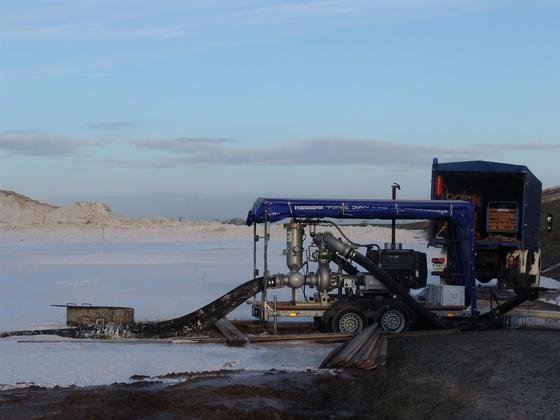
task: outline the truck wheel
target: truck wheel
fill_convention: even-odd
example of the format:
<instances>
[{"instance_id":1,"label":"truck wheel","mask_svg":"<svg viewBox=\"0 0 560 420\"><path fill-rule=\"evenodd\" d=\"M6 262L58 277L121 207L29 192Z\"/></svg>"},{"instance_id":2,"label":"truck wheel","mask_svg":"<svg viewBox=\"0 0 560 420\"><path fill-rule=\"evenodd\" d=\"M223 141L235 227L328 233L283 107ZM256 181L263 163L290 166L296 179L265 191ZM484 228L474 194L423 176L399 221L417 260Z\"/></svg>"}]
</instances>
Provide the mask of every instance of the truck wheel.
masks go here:
<instances>
[{"instance_id":1,"label":"truck wheel","mask_svg":"<svg viewBox=\"0 0 560 420\"><path fill-rule=\"evenodd\" d=\"M355 307L349 307L340 311L333 319L332 323L332 327L333 331L337 332L346 333L357 333L361 331L365 328L366 324L366 318L363 312L359 309Z\"/></svg>"},{"instance_id":2,"label":"truck wheel","mask_svg":"<svg viewBox=\"0 0 560 420\"><path fill-rule=\"evenodd\" d=\"M407 311L397 304L390 304L381 308L378 313L378 322L384 332L391 333L399 333L408 330L410 326L410 316Z\"/></svg>"}]
</instances>

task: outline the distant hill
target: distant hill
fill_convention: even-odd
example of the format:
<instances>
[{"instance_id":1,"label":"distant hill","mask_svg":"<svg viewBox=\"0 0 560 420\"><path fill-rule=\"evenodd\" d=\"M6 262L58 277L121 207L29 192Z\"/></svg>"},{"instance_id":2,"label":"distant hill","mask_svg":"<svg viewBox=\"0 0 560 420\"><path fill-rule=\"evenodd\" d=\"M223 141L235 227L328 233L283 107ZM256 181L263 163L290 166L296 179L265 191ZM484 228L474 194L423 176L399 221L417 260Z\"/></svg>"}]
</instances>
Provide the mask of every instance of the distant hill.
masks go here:
<instances>
[{"instance_id":1,"label":"distant hill","mask_svg":"<svg viewBox=\"0 0 560 420\"><path fill-rule=\"evenodd\" d=\"M221 194L189 193L133 193L118 195L81 195L50 197L43 197L49 202L62 206L72 206L75 201L81 200L107 203L115 213L132 218L161 217L194 221L227 220L238 217L244 219L257 197L253 194L225 193Z\"/></svg>"},{"instance_id":2,"label":"distant hill","mask_svg":"<svg viewBox=\"0 0 560 420\"><path fill-rule=\"evenodd\" d=\"M543 190L542 195L542 199L543 203L549 202L551 201L560 200L560 186L558 186L549 188Z\"/></svg>"},{"instance_id":3,"label":"distant hill","mask_svg":"<svg viewBox=\"0 0 560 420\"><path fill-rule=\"evenodd\" d=\"M12 191L4 190L0 190L0 225L20 226L41 225L76 224L90 224L97 225L121 222L123 218L113 214L108 206L102 203L80 202L74 203L73 207L66 208L56 206L38 201Z\"/></svg>"}]
</instances>

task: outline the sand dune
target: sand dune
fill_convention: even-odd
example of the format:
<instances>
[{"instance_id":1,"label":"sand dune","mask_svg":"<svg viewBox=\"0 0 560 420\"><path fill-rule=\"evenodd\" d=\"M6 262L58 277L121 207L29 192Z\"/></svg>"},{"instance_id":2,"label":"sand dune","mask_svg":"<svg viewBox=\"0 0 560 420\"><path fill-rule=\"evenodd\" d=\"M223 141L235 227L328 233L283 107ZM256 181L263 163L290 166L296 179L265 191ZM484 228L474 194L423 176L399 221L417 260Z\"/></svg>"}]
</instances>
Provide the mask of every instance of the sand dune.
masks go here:
<instances>
[{"instance_id":1,"label":"sand dune","mask_svg":"<svg viewBox=\"0 0 560 420\"><path fill-rule=\"evenodd\" d=\"M31 241L70 240L82 241L99 240L166 241L186 241L211 239L252 241L253 229L247 226L221 223L216 221L182 221L160 218L133 219L112 213L110 207L102 203L78 202L72 207L59 207L37 201L11 191L0 190L0 231L2 240ZM374 226L359 227L354 226L344 226L345 232L356 241L367 240L390 242L390 228ZM400 242L413 242L424 239L422 231L399 230L397 237ZM285 234L281 224L276 224L271 227L272 238L284 240Z\"/></svg>"}]
</instances>

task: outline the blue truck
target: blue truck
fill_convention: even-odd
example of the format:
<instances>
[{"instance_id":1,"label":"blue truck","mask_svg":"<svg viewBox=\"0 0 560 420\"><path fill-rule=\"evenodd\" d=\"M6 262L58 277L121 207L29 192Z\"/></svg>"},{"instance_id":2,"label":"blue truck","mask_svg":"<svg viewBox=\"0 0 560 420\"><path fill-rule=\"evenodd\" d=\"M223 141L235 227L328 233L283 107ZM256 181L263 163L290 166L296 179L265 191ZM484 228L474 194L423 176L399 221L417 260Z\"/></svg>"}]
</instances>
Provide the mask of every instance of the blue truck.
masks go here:
<instances>
[{"instance_id":1,"label":"blue truck","mask_svg":"<svg viewBox=\"0 0 560 420\"><path fill-rule=\"evenodd\" d=\"M473 161L440 163L437 158L433 160L432 170L431 200L458 200L472 202L475 207L475 257L476 277L479 282L487 283L496 278L499 287L516 290L522 290L528 287L537 287L539 282L541 254L540 237L541 201L542 184L526 166L484 161ZM430 226L430 244L447 249L447 227L445 221L433 221ZM449 270L446 252L432 261L434 268L432 273L440 275L444 279L448 277Z\"/></svg>"}]
</instances>

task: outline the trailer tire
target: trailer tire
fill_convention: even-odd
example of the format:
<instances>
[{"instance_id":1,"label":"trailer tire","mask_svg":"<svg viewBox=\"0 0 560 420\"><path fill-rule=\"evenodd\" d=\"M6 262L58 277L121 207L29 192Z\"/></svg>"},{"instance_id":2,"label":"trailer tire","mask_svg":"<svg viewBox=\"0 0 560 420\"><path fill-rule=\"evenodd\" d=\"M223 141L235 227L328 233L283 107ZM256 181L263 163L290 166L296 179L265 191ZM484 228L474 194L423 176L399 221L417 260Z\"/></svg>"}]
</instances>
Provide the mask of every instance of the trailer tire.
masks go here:
<instances>
[{"instance_id":1,"label":"trailer tire","mask_svg":"<svg viewBox=\"0 0 560 420\"><path fill-rule=\"evenodd\" d=\"M391 303L379 309L378 314L378 323L383 331L389 333L398 333L406 331L410 328L411 321L411 317L408 311L401 304L395 303Z\"/></svg>"},{"instance_id":2,"label":"trailer tire","mask_svg":"<svg viewBox=\"0 0 560 420\"><path fill-rule=\"evenodd\" d=\"M358 333L366 327L367 323L367 319L365 315L359 308L352 306L343 309L339 312L334 317L332 321L332 330L336 332L345 333Z\"/></svg>"}]
</instances>

